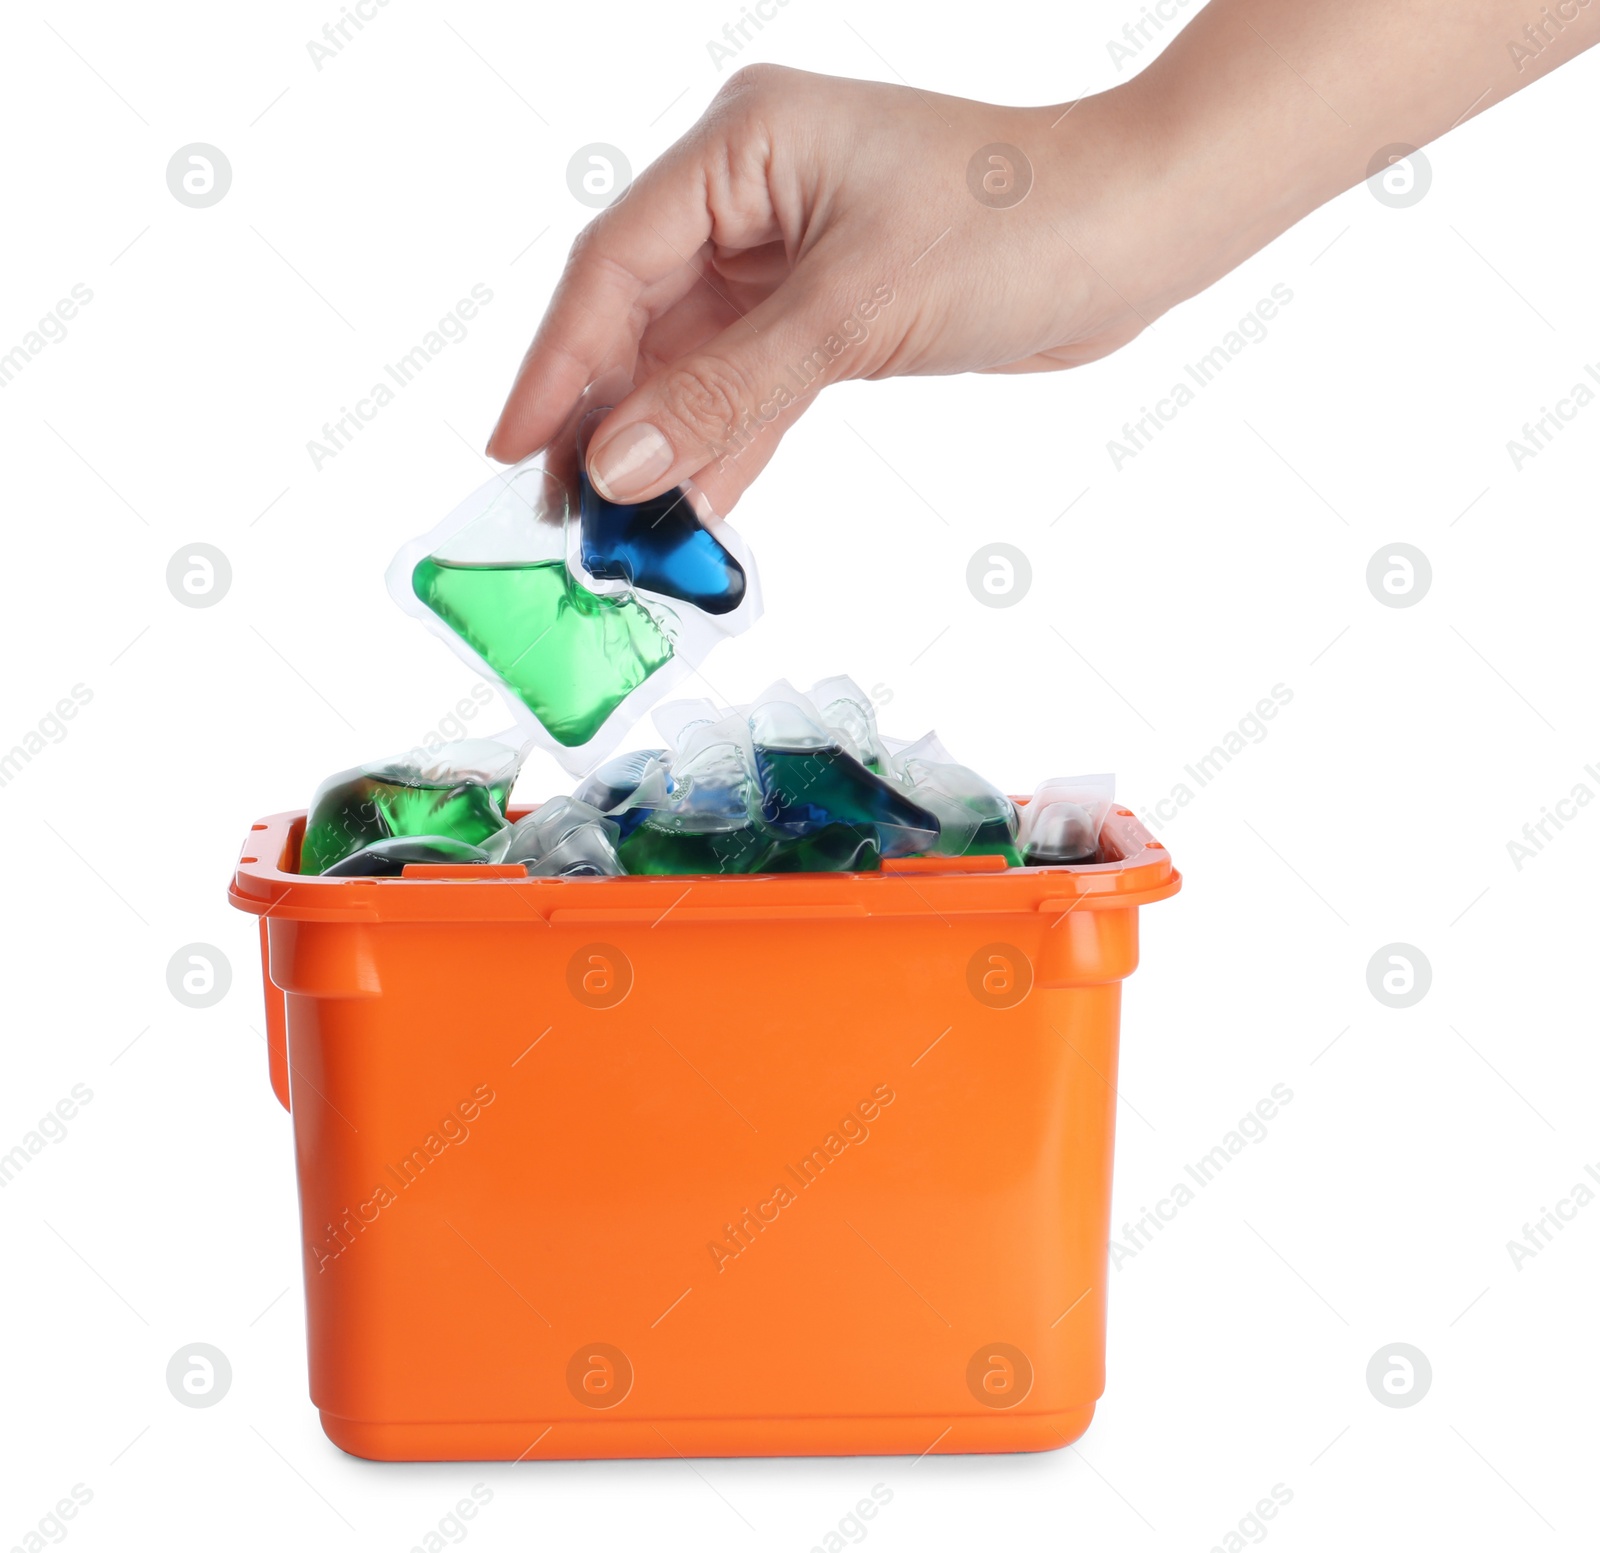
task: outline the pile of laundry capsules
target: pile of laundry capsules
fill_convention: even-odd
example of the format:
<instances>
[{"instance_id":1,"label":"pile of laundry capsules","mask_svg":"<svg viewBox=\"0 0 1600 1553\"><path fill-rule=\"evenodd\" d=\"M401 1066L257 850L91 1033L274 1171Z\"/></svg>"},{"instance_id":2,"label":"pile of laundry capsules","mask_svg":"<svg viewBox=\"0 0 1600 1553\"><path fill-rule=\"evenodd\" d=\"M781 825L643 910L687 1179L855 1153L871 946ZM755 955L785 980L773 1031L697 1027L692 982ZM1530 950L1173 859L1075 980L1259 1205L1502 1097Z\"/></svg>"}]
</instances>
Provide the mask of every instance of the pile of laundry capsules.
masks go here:
<instances>
[{"instance_id":1,"label":"pile of laundry capsules","mask_svg":"<svg viewBox=\"0 0 1600 1553\"><path fill-rule=\"evenodd\" d=\"M1054 779L1022 807L947 753L932 733L910 744L879 736L873 702L847 677L822 681L804 695L782 681L749 705L722 709L705 700L655 706L661 746L611 756L622 735L721 640L744 630L761 610L755 562L691 484L638 505L602 499L582 470L589 436L630 384L613 378L584 395L544 465L528 461L498 475L396 556L387 576L392 596L501 690L519 726L501 739L463 741L363 766L327 779L314 796L302 842L300 872L335 877L399 877L408 863L522 864L530 875L551 877L871 871L886 859L994 855L1010 867L1093 862L1101 823L1112 799L1112 778ZM506 817L510 793L525 753L538 744L582 781L573 794L550 800L514 824Z\"/></svg>"},{"instance_id":2,"label":"pile of laundry capsules","mask_svg":"<svg viewBox=\"0 0 1600 1553\"><path fill-rule=\"evenodd\" d=\"M850 679L823 680L805 695L781 681L748 706L720 709L708 701L670 703L654 714L663 745L624 753L603 763L570 795L550 799L513 824L504 815L520 752L494 740L463 740L422 759L401 757L339 774L322 784L313 801L302 846L301 872L338 877L399 876L407 863L513 863L540 877L873 871L886 859L996 855L1010 867L1091 863L1097 856L1100 825L1113 797L1110 777L1052 779L1020 807L977 773L953 760L933 733L911 743L879 736L872 702Z\"/></svg>"}]
</instances>

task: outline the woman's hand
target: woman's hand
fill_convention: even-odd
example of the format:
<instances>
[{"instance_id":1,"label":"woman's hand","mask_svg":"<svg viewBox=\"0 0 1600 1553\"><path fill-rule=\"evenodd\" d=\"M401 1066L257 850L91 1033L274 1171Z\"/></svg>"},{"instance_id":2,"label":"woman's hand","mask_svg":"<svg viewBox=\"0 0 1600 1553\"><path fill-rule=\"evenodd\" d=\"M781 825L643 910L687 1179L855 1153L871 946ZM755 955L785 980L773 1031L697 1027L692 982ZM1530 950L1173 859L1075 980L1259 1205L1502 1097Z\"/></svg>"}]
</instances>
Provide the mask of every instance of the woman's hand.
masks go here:
<instances>
[{"instance_id":1,"label":"woman's hand","mask_svg":"<svg viewBox=\"0 0 1600 1553\"><path fill-rule=\"evenodd\" d=\"M1123 86L1073 103L1018 109L761 65L738 72L700 120L580 236L488 445L494 457L515 462L549 443L585 387L611 372L637 384L592 437L587 464L597 486L619 500L640 500L693 477L718 511L729 511L821 388L842 380L910 374L1047 370L1078 365L1117 349L1173 304L1199 291L1329 198L1532 81L1600 39L1600 2L1568 0L1529 23L1522 0L1277 0L1211 0L1150 66Z\"/></svg>"},{"instance_id":2,"label":"woman's hand","mask_svg":"<svg viewBox=\"0 0 1600 1553\"><path fill-rule=\"evenodd\" d=\"M641 499L692 476L719 511L728 511L823 385L848 379L959 372L1048 370L1094 359L1132 338L1160 308L1161 265L1146 263L1151 246L1117 224L1130 188L1150 190L1157 179L1109 98L1039 109L999 108L899 87L758 67L739 72L698 123L580 236L488 448L511 462L546 444L586 384L617 368L638 383L596 434L588 461L597 485L617 499Z\"/></svg>"}]
</instances>

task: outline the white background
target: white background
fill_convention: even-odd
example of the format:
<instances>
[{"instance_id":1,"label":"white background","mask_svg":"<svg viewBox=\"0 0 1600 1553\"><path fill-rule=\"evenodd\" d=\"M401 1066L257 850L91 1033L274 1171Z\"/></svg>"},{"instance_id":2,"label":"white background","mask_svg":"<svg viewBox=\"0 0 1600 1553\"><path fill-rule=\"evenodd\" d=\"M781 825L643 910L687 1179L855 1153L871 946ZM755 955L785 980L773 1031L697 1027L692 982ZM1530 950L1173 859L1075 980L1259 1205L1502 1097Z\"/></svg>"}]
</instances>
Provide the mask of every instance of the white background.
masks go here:
<instances>
[{"instance_id":1,"label":"white background","mask_svg":"<svg viewBox=\"0 0 1600 1553\"><path fill-rule=\"evenodd\" d=\"M80 282L94 301L0 393L9 579L1 747L17 742L78 684L93 700L1 791L9 960L0 1153L80 1083L94 1098L0 1195L4 1239L0 1547L19 1543L75 1482L94 1494L67 1530L75 1548L412 1548L475 1482L494 1490L468 1537L472 1547L811 1548L879 1481L895 1495L868 1531L873 1547L1212 1548L1279 1482L1294 1494L1267 1534L1275 1547L1591 1545L1599 1204L1517 1270L1506 1243L1600 1162L1594 1115L1593 891L1600 813L1589 807L1518 871L1506 845L1600 761L1593 677L1597 406L1518 472L1505 444L1600 359L1593 168L1600 58L1584 59L1430 147L1431 190L1406 210L1356 187L1106 363L1052 378L855 384L824 396L735 515L763 566L766 618L706 666L725 696L841 671L893 691L884 726L911 737L926 729L1015 792L1049 772L1114 769L1133 808L1156 801L1277 683L1293 702L1162 834L1187 880L1182 896L1144 912L1144 963L1127 987L1115 1222L1151 1206L1276 1083L1294 1092L1268 1133L1112 1279L1108 1393L1080 1446L1032 1458L376 1466L326 1442L307 1399L290 1123L268 1091L253 922L226 907L223 886L252 819L305 802L323 774L418 742L472 686L471 674L386 598L386 561L485 477L479 449L585 210L567 191L566 162L586 142L616 143L639 169L689 125L722 79L706 50L736 4L552 8L394 0L319 73L305 46L337 6L20 7L0 22L6 233L0 352ZM793 0L742 55L1009 103L1056 101L1118 80L1105 44L1139 8L1114 2L951 12ZM305 444L480 281L495 300L353 446L315 472ZM1278 283L1294 293L1268 333L1120 473L1105 444ZM163 1380L174 1349L203 1340L230 1356L233 1389L214 1409L178 1407ZM1013 609L981 608L964 585L968 558L998 540L1031 557L1033 588ZM232 589L214 609L181 608L165 586L169 557L199 540L230 558ZM233 990L210 1010L181 1007L165 983L173 951L198 940L225 951ZM1398 540L1428 555L1433 587L1412 609L1384 608L1365 585L1369 557ZM225 151L234 184L212 208L188 209L167 192L168 158L195 140ZM1364 1380L1369 1357L1398 1341L1429 1356L1433 1387L1416 1407L1380 1407ZM1434 977L1421 1003L1395 1011L1368 992L1368 959L1396 940L1423 950ZM558 772L536 761L519 795L557 791Z\"/></svg>"}]
</instances>

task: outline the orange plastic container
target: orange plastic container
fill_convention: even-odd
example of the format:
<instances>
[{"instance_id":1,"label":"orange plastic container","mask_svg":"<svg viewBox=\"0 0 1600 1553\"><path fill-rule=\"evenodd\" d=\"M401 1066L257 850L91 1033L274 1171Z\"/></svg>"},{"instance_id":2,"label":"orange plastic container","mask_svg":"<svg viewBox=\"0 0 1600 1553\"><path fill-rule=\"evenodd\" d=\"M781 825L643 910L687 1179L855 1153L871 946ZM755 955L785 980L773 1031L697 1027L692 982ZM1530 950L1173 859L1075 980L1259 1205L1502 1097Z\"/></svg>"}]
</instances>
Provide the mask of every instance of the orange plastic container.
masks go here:
<instances>
[{"instance_id":1,"label":"orange plastic container","mask_svg":"<svg viewBox=\"0 0 1600 1553\"><path fill-rule=\"evenodd\" d=\"M1084 1432L1104 1385L1107 1249L1121 986L1137 964L1137 909L1180 888L1167 852L1122 808L1107 818L1099 863L1065 868L996 869L997 859L911 861L875 874L543 880L509 867L410 867L404 880L332 880L296 875L303 813L277 814L252 828L229 898L260 918L272 1087L293 1117L303 1233L311 1392L329 1438L354 1455L389 1460L964 1452L1053 1449Z\"/></svg>"}]
</instances>

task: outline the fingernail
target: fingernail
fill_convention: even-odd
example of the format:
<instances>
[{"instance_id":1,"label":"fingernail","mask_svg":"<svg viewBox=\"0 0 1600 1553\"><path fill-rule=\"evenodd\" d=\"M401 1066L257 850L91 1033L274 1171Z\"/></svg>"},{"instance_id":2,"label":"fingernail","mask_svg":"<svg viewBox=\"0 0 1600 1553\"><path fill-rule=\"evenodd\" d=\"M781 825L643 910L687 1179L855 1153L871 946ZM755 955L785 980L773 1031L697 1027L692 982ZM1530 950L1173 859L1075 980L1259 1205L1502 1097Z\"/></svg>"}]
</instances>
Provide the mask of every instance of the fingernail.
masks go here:
<instances>
[{"instance_id":1,"label":"fingernail","mask_svg":"<svg viewBox=\"0 0 1600 1553\"><path fill-rule=\"evenodd\" d=\"M629 501L641 494L672 466L673 450L666 437L651 423L636 423L623 429L590 455L590 477L602 496L613 503Z\"/></svg>"}]
</instances>

